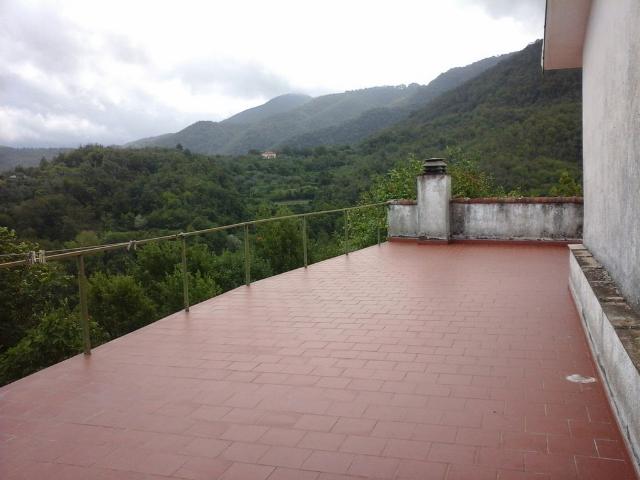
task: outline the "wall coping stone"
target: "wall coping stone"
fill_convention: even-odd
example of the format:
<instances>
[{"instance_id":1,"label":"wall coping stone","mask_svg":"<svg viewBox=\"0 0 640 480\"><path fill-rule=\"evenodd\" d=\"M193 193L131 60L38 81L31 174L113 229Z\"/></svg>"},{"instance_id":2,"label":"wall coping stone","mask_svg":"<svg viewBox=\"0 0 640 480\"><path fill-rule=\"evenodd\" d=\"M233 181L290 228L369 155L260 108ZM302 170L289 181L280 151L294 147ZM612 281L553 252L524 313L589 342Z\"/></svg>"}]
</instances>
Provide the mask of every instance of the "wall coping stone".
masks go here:
<instances>
[{"instance_id":1,"label":"wall coping stone","mask_svg":"<svg viewBox=\"0 0 640 480\"><path fill-rule=\"evenodd\" d=\"M583 197L485 197L481 198L454 198L450 201L453 203L470 204L490 204L494 203L503 204L544 204L567 203L583 204Z\"/></svg>"},{"instance_id":2,"label":"wall coping stone","mask_svg":"<svg viewBox=\"0 0 640 480\"><path fill-rule=\"evenodd\" d=\"M570 253L570 277L569 288L582 321L588 341L622 433L635 463L636 472L640 474L640 426L638 410L638 401L640 390L640 312L634 310L625 300L607 271L583 244L569 245Z\"/></svg>"}]
</instances>

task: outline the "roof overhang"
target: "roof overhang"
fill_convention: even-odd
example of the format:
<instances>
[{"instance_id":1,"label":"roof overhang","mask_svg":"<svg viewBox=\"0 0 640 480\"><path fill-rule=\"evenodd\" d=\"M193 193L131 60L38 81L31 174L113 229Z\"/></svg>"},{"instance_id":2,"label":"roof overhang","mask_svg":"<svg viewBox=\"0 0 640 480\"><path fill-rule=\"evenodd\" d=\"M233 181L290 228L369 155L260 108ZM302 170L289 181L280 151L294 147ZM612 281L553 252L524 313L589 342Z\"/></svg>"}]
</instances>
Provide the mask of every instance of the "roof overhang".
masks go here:
<instances>
[{"instance_id":1,"label":"roof overhang","mask_svg":"<svg viewBox=\"0 0 640 480\"><path fill-rule=\"evenodd\" d=\"M591 5L591 0L546 0L544 39L542 55L542 65L544 70L578 68L582 67L582 54L586 28L588 23Z\"/></svg>"}]
</instances>

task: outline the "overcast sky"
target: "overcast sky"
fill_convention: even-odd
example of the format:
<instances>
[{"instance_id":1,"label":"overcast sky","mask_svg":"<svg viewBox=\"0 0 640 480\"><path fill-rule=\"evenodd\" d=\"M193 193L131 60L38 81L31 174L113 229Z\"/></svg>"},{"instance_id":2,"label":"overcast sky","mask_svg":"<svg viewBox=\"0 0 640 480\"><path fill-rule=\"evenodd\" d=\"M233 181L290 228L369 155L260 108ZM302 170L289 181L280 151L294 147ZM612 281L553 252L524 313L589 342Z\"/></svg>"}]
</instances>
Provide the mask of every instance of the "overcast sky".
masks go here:
<instances>
[{"instance_id":1,"label":"overcast sky","mask_svg":"<svg viewBox=\"0 0 640 480\"><path fill-rule=\"evenodd\" d=\"M14 146L75 146L86 143L118 144L150 135L176 131L197 120L218 120L284 93L298 92L316 95L381 85L426 83L445 70L491 56L518 50L543 35L544 0L289 0L176 0L172 1L148 0L62 0L58 1L0 0L0 144Z\"/></svg>"}]
</instances>

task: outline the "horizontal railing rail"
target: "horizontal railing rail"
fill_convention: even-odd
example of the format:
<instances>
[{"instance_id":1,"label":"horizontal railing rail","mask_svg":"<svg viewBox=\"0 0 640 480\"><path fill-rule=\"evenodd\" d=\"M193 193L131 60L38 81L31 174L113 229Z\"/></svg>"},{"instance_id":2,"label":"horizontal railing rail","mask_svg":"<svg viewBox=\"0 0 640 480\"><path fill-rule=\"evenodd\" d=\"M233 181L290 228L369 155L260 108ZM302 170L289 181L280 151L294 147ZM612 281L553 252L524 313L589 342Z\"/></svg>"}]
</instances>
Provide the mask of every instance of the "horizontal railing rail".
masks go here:
<instances>
[{"instance_id":1,"label":"horizontal railing rail","mask_svg":"<svg viewBox=\"0 0 640 480\"><path fill-rule=\"evenodd\" d=\"M251 283L249 227L266 223L294 219L302 219L302 239L304 267L308 266L307 218L325 214L344 213L344 254L348 255L350 251L349 244L349 212L369 208L385 206L390 202L380 202L343 208L265 218L202 229L116 243L66 249L30 251L26 253L2 254L0 258L25 256L25 258L0 263L0 268L7 268L25 266L52 261L63 261L75 258L77 263L80 317L83 334L83 350L86 355L90 355L91 351L90 332L88 309L88 285L85 269L85 256L123 249L130 250L142 245L154 242L181 240L181 266L183 281L184 308L187 313L190 307L189 298L186 239L189 237L238 228L243 229L245 283L248 287ZM380 227L377 227L377 244L381 243Z\"/></svg>"}]
</instances>

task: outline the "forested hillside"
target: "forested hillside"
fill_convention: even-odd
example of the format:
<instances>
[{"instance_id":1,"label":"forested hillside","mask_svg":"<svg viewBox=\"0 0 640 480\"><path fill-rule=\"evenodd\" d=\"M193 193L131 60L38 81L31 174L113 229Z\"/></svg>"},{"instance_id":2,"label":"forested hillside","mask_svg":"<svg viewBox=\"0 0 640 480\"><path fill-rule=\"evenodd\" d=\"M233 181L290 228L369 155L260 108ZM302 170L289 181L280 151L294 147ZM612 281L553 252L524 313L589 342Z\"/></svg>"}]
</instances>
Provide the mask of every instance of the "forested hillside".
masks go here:
<instances>
[{"instance_id":1,"label":"forested hillside","mask_svg":"<svg viewBox=\"0 0 640 480\"><path fill-rule=\"evenodd\" d=\"M89 146L61 154L32 168L19 167L0 175L0 255L4 258L24 258L28 250L68 248L122 241L290 213L320 210L414 195L415 177L423 157L442 155L449 158L455 196L579 193L581 155L580 72L540 72L540 42L536 42L457 88L444 93L399 123L354 146L283 147L276 159L263 159L257 153L238 156L205 156L183 148L116 148ZM10 381L78 352L81 347L74 263L50 263L0 272L0 383ZM174 241L88 257L89 301L94 343L114 338L182 308L182 277L180 245ZM189 239L188 280L193 303L243 284L244 270L243 231L233 230ZM249 231L252 278L260 278L302 265L302 241L300 223L293 220L260 225ZM325 215L309 220L309 256L311 263L345 251L343 215ZM384 227L382 211L352 216L350 246L359 247L375 242L376 227ZM239 125L230 122L217 125L232 129ZM313 101L300 100L302 109ZM261 114L252 111L246 115L256 118Z\"/></svg>"},{"instance_id":2,"label":"forested hillside","mask_svg":"<svg viewBox=\"0 0 640 480\"><path fill-rule=\"evenodd\" d=\"M23 237L59 246L61 242L72 240L82 231L100 232L136 230L179 229L189 225L195 226L231 222L243 216L246 207L237 190L237 180L213 158L190 154L176 150L130 150L89 146L61 155L51 162L45 162L38 167L18 170L16 179L7 175L0 177L0 225L13 228Z\"/></svg>"},{"instance_id":3,"label":"forested hillside","mask_svg":"<svg viewBox=\"0 0 640 480\"><path fill-rule=\"evenodd\" d=\"M34 166L38 164L42 158L49 160L56 156L60 153L69 150L68 148L16 148L4 146L0 146L0 172L8 170L16 166Z\"/></svg>"},{"instance_id":4,"label":"forested hillside","mask_svg":"<svg viewBox=\"0 0 640 480\"><path fill-rule=\"evenodd\" d=\"M399 158L411 153L421 156L441 155L448 146L457 146L476 153L483 168L494 176L498 183L508 189L519 187L524 192L539 194L546 193L562 171L567 170L575 177L580 177L582 154L581 107L581 70L543 72L540 66L541 41L538 41L456 89L443 94L422 109L415 112L409 118L369 139L359 148L372 158L391 156Z\"/></svg>"},{"instance_id":5,"label":"forested hillside","mask_svg":"<svg viewBox=\"0 0 640 480\"><path fill-rule=\"evenodd\" d=\"M144 147L151 146L172 148L179 144L195 152L207 154L244 154L251 150L262 150L286 146L303 147L355 143L380 130L397 122L442 93L458 86L493 66L509 55L486 58L464 67L457 67L440 75L426 86L416 84L397 86L376 87L311 98L303 95L285 95L277 97L262 105L237 114L221 122L199 121L178 132L139 140L129 143L128 147Z\"/></svg>"},{"instance_id":6,"label":"forested hillside","mask_svg":"<svg viewBox=\"0 0 640 480\"><path fill-rule=\"evenodd\" d=\"M208 157L177 149L128 149L88 147L67 153L36 168L19 170L16 178L0 176L0 224L13 228L24 238L53 242L70 241L82 230L102 232L184 228L229 222L255 212L260 203L286 204L296 209L353 204L375 175L384 173L410 156L422 157L445 154L447 147L461 148L470 156L507 191L517 189L524 194L548 194L564 171L579 179L581 162L580 71L541 72L539 65L540 42L536 42L461 86L440 96L405 120L357 146L298 148L284 147L277 159L265 160L256 155Z\"/></svg>"}]
</instances>

